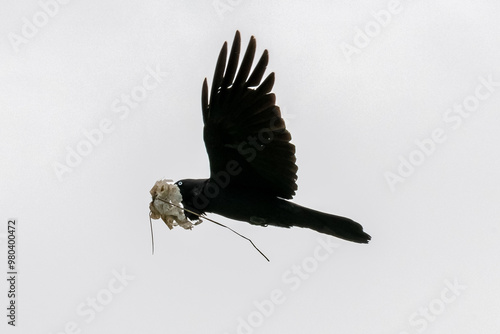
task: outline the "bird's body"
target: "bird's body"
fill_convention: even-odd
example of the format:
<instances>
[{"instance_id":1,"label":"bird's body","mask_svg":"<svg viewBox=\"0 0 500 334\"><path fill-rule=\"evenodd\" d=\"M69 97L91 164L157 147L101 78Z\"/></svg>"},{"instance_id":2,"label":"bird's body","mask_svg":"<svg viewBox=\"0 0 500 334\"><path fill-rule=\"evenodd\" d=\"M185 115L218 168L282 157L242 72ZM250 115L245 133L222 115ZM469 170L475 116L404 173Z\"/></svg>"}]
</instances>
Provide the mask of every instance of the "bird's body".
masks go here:
<instances>
[{"instance_id":1,"label":"bird's body","mask_svg":"<svg viewBox=\"0 0 500 334\"><path fill-rule=\"evenodd\" d=\"M223 188L214 179L186 179L177 182L182 194L184 207L189 210L201 214L208 212L215 213L231 219L247 222L254 225L284 227L289 228L293 226L307 228L347 240L360 243L367 243L371 237L364 232L361 225L347 218L325 213L304 207L289 201L251 189L236 187L229 185ZM195 215L187 213L187 218L196 219Z\"/></svg>"},{"instance_id":2,"label":"bird's body","mask_svg":"<svg viewBox=\"0 0 500 334\"><path fill-rule=\"evenodd\" d=\"M294 145L290 143L291 137L281 116L279 107L275 105L275 96L271 92L274 82L274 72L261 82L268 60L267 49L253 70L251 71L256 45L253 36L237 72L240 49L240 35L237 31L226 68L227 44L223 45L217 63L209 99L208 86L205 78L202 91L202 106L204 126L204 139L210 162L210 179L186 179L176 182L182 195L182 203L186 209L186 218L197 219L190 211L200 214L211 212L233 219L263 226L271 225L288 228L294 226L308 228L354 242L367 243L371 237L364 232L361 225L347 218L333 215L306 208L289 201L295 193L296 189L297 170Z\"/></svg>"}]
</instances>

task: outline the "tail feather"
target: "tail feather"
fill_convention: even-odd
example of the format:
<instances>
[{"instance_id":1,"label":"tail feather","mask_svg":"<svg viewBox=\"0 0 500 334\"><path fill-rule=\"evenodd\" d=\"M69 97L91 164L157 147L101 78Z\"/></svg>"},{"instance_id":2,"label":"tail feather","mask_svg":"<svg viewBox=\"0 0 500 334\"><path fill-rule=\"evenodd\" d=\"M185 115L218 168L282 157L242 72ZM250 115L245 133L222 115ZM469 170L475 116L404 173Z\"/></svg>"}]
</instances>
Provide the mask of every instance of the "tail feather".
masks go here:
<instances>
[{"instance_id":1,"label":"tail feather","mask_svg":"<svg viewBox=\"0 0 500 334\"><path fill-rule=\"evenodd\" d=\"M363 231L363 227L358 223L348 218L325 213L309 209L306 209L303 214L302 222L298 222L296 226L304 227L308 228L349 241L360 243L368 243L371 238L372 237Z\"/></svg>"},{"instance_id":2,"label":"tail feather","mask_svg":"<svg viewBox=\"0 0 500 334\"><path fill-rule=\"evenodd\" d=\"M367 243L372 239L370 235L363 231L363 227L358 223L348 218L330 214L303 207L290 202L286 202L289 206L287 211L291 214L284 219L280 219L282 224L281 225L295 226L312 229L318 232L330 235L349 241L360 243Z\"/></svg>"}]
</instances>

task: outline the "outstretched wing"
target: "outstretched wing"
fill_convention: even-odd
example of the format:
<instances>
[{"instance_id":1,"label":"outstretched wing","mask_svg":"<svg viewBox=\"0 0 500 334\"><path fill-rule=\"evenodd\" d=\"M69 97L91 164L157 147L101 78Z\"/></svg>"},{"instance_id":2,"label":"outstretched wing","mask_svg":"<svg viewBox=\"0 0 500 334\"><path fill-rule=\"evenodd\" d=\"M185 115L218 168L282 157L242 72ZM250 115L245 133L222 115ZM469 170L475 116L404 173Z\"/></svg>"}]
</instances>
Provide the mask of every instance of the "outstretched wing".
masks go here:
<instances>
[{"instance_id":1,"label":"outstretched wing","mask_svg":"<svg viewBox=\"0 0 500 334\"><path fill-rule=\"evenodd\" d=\"M209 99L207 80L204 81L202 91L202 105L204 125L204 139L210 162L211 178L217 178L224 185L227 181L222 177L230 175L230 184L251 188L267 194L289 199L295 196L297 173L295 146L290 143L291 135L286 129L279 107L275 105L275 95L270 92L274 83L274 73L269 74L261 84L268 61L268 53L266 49L250 75L256 48L256 39L252 36L237 74L241 40L239 31L236 31L228 62L226 67L227 45L225 41L218 58Z\"/></svg>"}]
</instances>

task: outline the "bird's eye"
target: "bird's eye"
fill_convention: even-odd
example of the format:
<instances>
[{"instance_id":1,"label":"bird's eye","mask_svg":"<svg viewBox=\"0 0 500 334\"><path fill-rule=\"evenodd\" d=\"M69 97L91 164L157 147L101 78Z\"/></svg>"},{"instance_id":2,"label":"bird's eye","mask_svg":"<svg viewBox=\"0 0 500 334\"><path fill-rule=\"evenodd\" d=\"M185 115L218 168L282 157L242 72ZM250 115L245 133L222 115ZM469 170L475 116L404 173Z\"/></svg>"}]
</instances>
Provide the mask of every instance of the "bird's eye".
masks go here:
<instances>
[{"instance_id":1,"label":"bird's eye","mask_svg":"<svg viewBox=\"0 0 500 334\"><path fill-rule=\"evenodd\" d=\"M181 181L177 182L178 187L179 186L182 186L183 182Z\"/></svg>"}]
</instances>

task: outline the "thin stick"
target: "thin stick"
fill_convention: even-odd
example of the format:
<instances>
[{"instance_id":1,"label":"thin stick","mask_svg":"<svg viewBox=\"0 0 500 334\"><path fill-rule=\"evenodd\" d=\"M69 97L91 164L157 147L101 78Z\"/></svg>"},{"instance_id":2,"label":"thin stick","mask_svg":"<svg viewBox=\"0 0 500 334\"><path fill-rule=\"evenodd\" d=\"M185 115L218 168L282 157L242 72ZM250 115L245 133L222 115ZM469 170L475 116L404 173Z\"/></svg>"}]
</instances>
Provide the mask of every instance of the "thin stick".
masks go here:
<instances>
[{"instance_id":1,"label":"thin stick","mask_svg":"<svg viewBox=\"0 0 500 334\"><path fill-rule=\"evenodd\" d=\"M256 250L269 262L271 262L270 261L266 255L258 248L256 246L251 239L248 238L244 236L227 226L209 218L205 216L199 214L195 212L172 203L165 200L159 197L155 198L163 202L171 205L198 216L199 217L201 217L218 225L228 229L239 236L249 241Z\"/></svg>"},{"instance_id":2,"label":"thin stick","mask_svg":"<svg viewBox=\"0 0 500 334\"><path fill-rule=\"evenodd\" d=\"M151 234L152 248L152 255L154 255L154 243L153 230L151 216L151 211L149 215L150 225Z\"/></svg>"}]
</instances>

